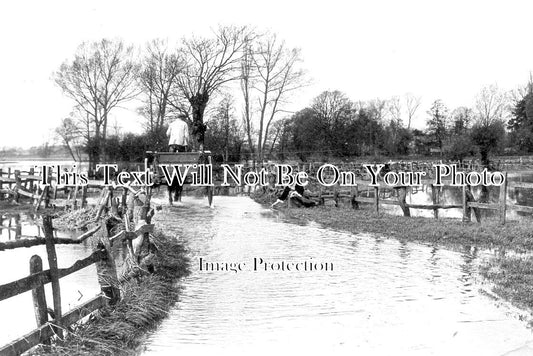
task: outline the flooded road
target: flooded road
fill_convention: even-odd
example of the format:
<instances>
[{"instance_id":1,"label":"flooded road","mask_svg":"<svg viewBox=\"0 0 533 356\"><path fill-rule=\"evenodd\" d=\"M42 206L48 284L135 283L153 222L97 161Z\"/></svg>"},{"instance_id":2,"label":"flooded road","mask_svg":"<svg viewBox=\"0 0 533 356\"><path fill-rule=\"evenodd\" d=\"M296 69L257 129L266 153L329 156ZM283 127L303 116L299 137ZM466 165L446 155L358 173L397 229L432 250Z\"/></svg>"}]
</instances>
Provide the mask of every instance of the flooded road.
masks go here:
<instances>
[{"instance_id":1,"label":"flooded road","mask_svg":"<svg viewBox=\"0 0 533 356\"><path fill-rule=\"evenodd\" d=\"M308 354L411 355L500 355L533 340L530 330L491 299L479 293L478 269L481 259L491 255L470 248L461 253L428 246L361 234L356 235L321 228L314 224L303 226L285 222L281 213L268 210L245 197L216 197L214 209L208 209L205 201L186 197L182 206L166 208L155 216L156 224L168 226L167 232L186 242L190 252L192 273L180 282L182 289L180 301L158 329L147 339L145 355L174 355L189 351L194 354L210 351L225 354L266 354L281 353ZM282 271L276 267L284 261L287 265L311 261L318 264L331 263L334 270ZM240 272L200 269L199 258L205 262L245 264ZM272 263L267 269L254 270L254 257Z\"/></svg>"}]
</instances>

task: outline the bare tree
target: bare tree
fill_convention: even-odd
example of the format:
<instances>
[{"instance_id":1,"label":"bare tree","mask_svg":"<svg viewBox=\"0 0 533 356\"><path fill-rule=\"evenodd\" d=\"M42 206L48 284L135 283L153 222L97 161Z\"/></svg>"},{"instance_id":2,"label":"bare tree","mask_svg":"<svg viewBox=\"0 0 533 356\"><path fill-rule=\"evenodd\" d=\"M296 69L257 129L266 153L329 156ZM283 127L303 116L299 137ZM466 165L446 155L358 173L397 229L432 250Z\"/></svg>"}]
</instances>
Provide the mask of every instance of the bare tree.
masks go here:
<instances>
[{"instance_id":1,"label":"bare tree","mask_svg":"<svg viewBox=\"0 0 533 356\"><path fill-rule=\"evenodd\" d=\"M171 104L172 99L171 95L177 88L177 78L183 69L183 62L177 53L171 53L166 42L162 40L153 40L146 45L146 54L143 60L138 79L143 95L144 106L140 110L141 114L146 118L145 128L148 132L157 133L162 129L168 116L173 108Z\"/></svg>"},{"instance_id":2,"label":"bare tree","mask_svg":"<svg viewBox=\"0 0 533 356\"><path fill-rule=\"evenodd\" d=\"M387 117L388 111L387 109L388 105L388 101L385 99L376 98L367 102L364 106L368 113L371 118L380 124L383 124Z\"/></svg>"},{"instance_id":3,"label":"bare tree","mask_svg":"<svg viewBox=\"0 0 533 356\"><path fill-rule=\"evenodd\" d=\"M388 102L388 110L391 117L391 120L393 120L395 125L399 127L403 126L402 125L402 107L400 97L396 96L393 96Z\"/></svg>"},{"instance_id":4,"label":"bare tree","mask_svg":"<svg viewBox=\"0 0 533 356\"><path fill-rule=\"evenodd\" d=\"M256 100L258 107L257 134L257 161L262 162L268 149L269 142L272 138L270 134L271 127L280 112L286 112L283 107L287 102L289 94L305 85L304 78L304 71L300 68L301 56L299 50L288 48L284 41L279 41L276 35L272 34L264 36L255 42L255 46L249 55L249 68L240 67L250 72L241 73L241 87L245 87L244 96L249 108L250 100ZM249 77L253 75L253 94L251 95ZM248 121L250 121L251 112L247 111Z\"/></svg>"},{"instance_id":5,"label":"bare tree","mask_svg":"<svg viewBox=\"0 0 533 356\"><path fill-rule=\"evenodd\" d=\"M243 124L249 148L251 156L253 160L253 165L255 168L255 152L253 140L254 127L252 119L252 105L251 96L255 78L254 78L252 69L253 63L253 54L251 45L251 41L247 41L245 45L243 56L241 62L241 72L240 85L243 96L244 103L243 106Z\"/></svg>"},{"instance_id":6,"label":"bare tree","mask_svg":"<svg viewBox=\"0 0 533 356\"><path fill-rule=\"evenodd\" d=\"M412 94L408 92L405 96L405 100L406 108L407 112L408 122L407 128L410 129L412 121L416 113L419 108L421 103L421 99L420 97L416 97Z\"/></svg>"},{"instance_id":7,"label":"bare tree","mask_svg":"<svg viewBox=\"0 0 533 356\"><path fill-rule=\"evenodd\" d=\"M78 48L73 61L64 62L54 75L55 81L65 94L76 102L77 107L83 111L89 118L94 129L94 139L100 151L95 152L95 161L99 160L99 152L105 158L105 142L107 131L109 113L117 106L135 97L138 92L134 82L136 77L137 68L132 59L133 47L128 47L121 41L112 41L104 39L98 42L90 43L82 43Z\"/></svg>"},{"instance_id":8,"label":"bare tree","mask_svg":"<svg viewBox=\"0 0 533 356\"><path fill-rule=\"evenodd\" d=\"M508 113L509 105L508 95L500 90L497 85L491 85L482 88L482 89L476 98L475 109L477 118L476 120L476 124L484 127L487 127L496 122L503 122L506 114Z\"/></svg>"},{"instance_id":9,"label":"bare tree","mask_svg":"<svg viewBox=\"0 0 533 356\"><path fill-rule=\"evenodd\" d=\"M79 128L71 117L62 119L60 124L55 130L56 136L61 139L74 161L81 161L81 155L78 144L80 139L82 135Z\"/></svg>"},{"instance_id":10,"label":"bare tree","mask_svg":"<svg viewBox=\"0 0 533 356\"><path fill-rule=\"evenodd\" d=\"M214 92L226 83L240 77L238 71L240 67L242 54L249 32L246 27L220 27L213 38L198 38L194 37L184 40L180 51L185 61L185 66L183 71L178 77L177 81L182 95L191 105L193 128L192 133L196 136L202 151L206 126L204 122L204 113L210 98Z\"/></svg>"}]
</instances>

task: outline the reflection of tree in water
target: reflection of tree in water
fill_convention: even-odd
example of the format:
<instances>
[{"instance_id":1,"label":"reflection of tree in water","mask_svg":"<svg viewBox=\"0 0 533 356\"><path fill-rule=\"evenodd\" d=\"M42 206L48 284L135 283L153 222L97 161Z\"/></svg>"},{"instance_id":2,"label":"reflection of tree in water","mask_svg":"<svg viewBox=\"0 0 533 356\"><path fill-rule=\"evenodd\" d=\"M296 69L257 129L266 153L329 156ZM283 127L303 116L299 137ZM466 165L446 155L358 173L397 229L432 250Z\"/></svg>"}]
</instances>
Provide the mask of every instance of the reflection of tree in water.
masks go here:
<instances>
[{"instance_id":1,"label":"reflection of tree in water","mask_svg":"<svg viewBox=\"0 0 533 356\"><path fill-rule=\"evenodd\" d=\"M7 240L11 240L15 239L16 240L20 239L22 235L22 231L21 216L17 213L18 214L0 215L0 235L7 237Z\"/></svg>"},{"instance_id":2,"label":"reflection of tree in water","mask_svg":"<svg viewBox=\"0 0 533 356\"><path fill-rule=\"evenodd\" d=\"M40 225L35 224L35 221L40 218L40 215L28 212L21 213L9 213L0 215L0 240L6 241L9 240L17 240L23 238L23 224L26 231L31 225L31 229L35 229L35 233L25 231L25 235L43 237L42 231Z\"/></svg>"},{"instance_id":3,"label":"reflection of tree in water","mask_svg":"<svg viewBox=\"0 0 533 356\"><path fill-rule=\"evenodd\" d=\"M440 249L436 246L433 246L430 252L430 256L428 260L431 273L429 280L429 281L434 282L440 278L441 276L441 271L439 267L439 263L440 259L439 252Z\"/></svg>"},{"instance_id":4,"label":"reflection of tree in water","mask_svg":"<svg viewBox=\"0 0 533 356\"><path fill-rule=\"evenodd\" d=\"M411 254L411 249L410 249L407 241L405 240L401 240L399 241L400 245L398 251L400 256L402 260L402 264L407 264L409 258Z\"/></svg>"},{"instance_id":5,"label":"reflection of tree in water","mask_svg":"<svg viewBox=\"0 0 533 356\"><path fill-rule=\"evenodd\" d=\"M461 275L459 279L463 286L460 293L471 295L468 297L473 297L472 292L472 286L474 282L474 276L477 271L475 261L478 257L478 248L475 246L464 246L464 250L461 254L463 261L460 267L461 271ZM461 303L465 303L464 299Z\"/></svg>"}]
</instances>

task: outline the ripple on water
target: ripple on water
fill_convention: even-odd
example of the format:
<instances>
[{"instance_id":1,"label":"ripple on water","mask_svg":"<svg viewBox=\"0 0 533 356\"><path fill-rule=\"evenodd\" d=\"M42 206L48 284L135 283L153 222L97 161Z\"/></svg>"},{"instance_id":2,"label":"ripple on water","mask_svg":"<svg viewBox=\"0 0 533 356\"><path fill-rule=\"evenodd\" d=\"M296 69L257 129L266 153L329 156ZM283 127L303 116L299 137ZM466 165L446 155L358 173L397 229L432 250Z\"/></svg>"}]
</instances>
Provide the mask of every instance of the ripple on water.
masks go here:
<instances>
[{"instance_id":1,"label":"ripple on water","mask_svg":"<svg viewBox=\"0 0 533 356\"><path fill-rule=\"evenodd\" d=\"M192 274L181 281L183 289L179 303L159 329L150 336L146 344L146 355L176 354L182 351L214 351L232 354L278 352L318 353L325 352L343 354L410 354L427 355L438 354L499 355L531 339L530 333L523 324L508 316L491 301L477 292L479 259L476 251L454 252L438 248L362 234L356 235L320 228L318 224L297 225L284 222L279 212L273 213L244 197L216 197L214 209L208 209L204 200L185 198L183 206L165 209L169 214L161 214L155 217L172 221L169 231L187 243L192 263ZM285 261L294 262L310 260L334 263L334 271L320 272L243 271L238 273L198 271L199 257L211 262L245 262L250 265L254 257L275 262Z\"/></svg>"}]
</instances>

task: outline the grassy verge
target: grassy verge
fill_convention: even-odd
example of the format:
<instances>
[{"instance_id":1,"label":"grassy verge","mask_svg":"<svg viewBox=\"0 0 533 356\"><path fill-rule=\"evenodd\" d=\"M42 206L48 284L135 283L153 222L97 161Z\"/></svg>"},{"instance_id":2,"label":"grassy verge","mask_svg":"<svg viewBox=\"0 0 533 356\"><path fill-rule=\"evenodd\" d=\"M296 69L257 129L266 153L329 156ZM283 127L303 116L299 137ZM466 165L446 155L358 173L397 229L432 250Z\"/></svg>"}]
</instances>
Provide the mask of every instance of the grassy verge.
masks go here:
<instances>
[{"instance_id":1,"label":"grassy verge","mask_svg":"<svg viewBox=\"0 0 533 356\"><path fill-rule=\"evenodd\" d=\"M485 220L482 224L474 223L464 223L457 219L433 219L421 217L411 217L395 216L382 213L378 215L367 209L355 210L323 206L310 209L284 209L286 216L293 219L317 222L324 226L354 233L373 233L405 240L416 241L431 244L440 244L452 248L475 245L481 247L499 247L511 249L518 251L526 251L533 250L533 222L510 222L502 226L495 220Z\"/></svg>"},{"instance_id":2,"label":"grassy verge","mask_svg":"<svg viewBox=\"0 0 533 356\"><path fill-rule=\"evenodd\" d=\"M435 219L419 217L407 217L382 214L377 215L368 207L357 210L327 206L321 206L313 208L280 208L288 219L297 222L307 222L312 221L320 224L325 227L355 233L371 233L403 240L414 241L431 245L436 244L456 250L461 249L465 246L477 246L483 248L497 248L519 252L533 252L533 220L509 221L503 226L495 219L485 219L481 225L475 222L465 223L458 219ZM520 308L533 312L533 257L510 254L500 256L484 262L481 268L481 274L494 285L492 290L496 295ZM262 204L269 203L272 199L263 195L257 195L251 197Z\"/></svg>"},{"instance_id":3,"label":"grassy verge","mask_svg":"<svg viewBox=\"0 0 533 356\"><path fill-rule=\"evenodd\" d=\"M169 238L161 233L156 233L152 241L157 248L153 259L154 273L135 279L131 279L121 285L122 300L113 307L107 307L93 316L91 321L80 325L74 330L62 341L56 341L51 347L41 346L32 354L41 355L129 355L137 353L147 331L153 330L166 315L171 307L177 301L178 295L176 280L188 273L188 262L185 256L184 247L173 238Z\"/></svg>"}]
</instances>

